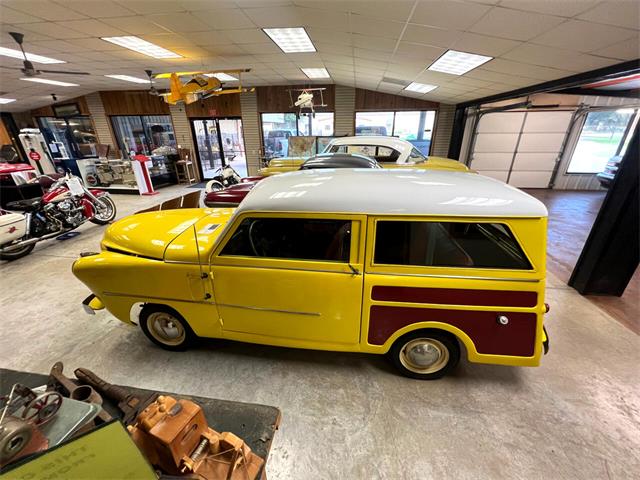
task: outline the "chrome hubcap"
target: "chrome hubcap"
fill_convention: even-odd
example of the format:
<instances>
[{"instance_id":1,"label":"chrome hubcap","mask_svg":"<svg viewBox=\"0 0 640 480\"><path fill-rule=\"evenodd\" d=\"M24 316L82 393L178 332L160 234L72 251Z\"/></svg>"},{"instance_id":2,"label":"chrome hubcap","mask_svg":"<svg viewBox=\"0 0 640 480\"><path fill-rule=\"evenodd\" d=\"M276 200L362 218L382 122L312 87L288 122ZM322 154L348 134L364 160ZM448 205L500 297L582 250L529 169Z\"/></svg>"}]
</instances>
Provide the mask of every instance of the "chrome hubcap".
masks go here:
<instances>
[{"instance_id":1,"label":"chrome hubcap","mask_svg":"<svg viewBox=\"0 0 640 480\"><path fill-rule=\"evenodd\" d=\"M153 312L148 319L148 327L149 331L154 338L160 342L167 345L179 345L184 342L186 334L183 325L172 315L165 312Z\"/></svg>"},{"instance_id":2,"label":"chrome hubcap","mask_svg":"<svg viewBox=\"0 0 640 480\"><path fill-rule=\"evenodd\" d=\"M449 352L445 345L438 340L427 338L417 338L406 343L400 352L400 360L404 367L415 373L424 374L437 372L446 366L449 360Z\"/></svg>"}]
</instances>

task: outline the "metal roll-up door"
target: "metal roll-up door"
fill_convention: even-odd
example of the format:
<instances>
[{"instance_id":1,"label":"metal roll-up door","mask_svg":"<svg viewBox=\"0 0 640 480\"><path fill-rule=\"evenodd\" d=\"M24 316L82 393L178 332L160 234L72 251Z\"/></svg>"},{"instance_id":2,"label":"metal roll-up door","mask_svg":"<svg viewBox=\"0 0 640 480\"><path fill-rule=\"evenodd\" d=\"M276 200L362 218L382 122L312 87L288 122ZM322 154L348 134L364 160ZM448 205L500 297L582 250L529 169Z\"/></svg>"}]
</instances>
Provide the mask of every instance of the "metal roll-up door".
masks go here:
<instances>
[{"instance_id":1,"label":"metal roll-up door","mask_svg":"<svg viewBox=\"0 0 640 480\"><path fill-rule=\"evenodd\" d=\"M556 164L560 157L572 118L573 111L514 111L489 113L480 118L473 145L470 166L482 174L501 180L517 187L540 188L548 188Z\"/></svg>"}]
</instances>

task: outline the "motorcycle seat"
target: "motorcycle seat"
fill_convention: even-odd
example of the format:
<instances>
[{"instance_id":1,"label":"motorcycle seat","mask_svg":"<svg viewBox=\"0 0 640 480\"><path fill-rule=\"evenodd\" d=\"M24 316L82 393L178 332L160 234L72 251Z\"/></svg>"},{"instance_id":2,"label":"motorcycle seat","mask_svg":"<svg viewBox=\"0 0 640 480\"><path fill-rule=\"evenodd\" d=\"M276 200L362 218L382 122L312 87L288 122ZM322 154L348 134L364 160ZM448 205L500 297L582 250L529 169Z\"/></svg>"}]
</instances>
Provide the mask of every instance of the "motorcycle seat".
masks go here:
<instances>
[{"instance_id":1,"label":"motorcycle seat","mask_svg":"<svg viewBox=\"0 0 640 480\"><path fill-rule=\"evenodd\" d=\"M6 207L8 210L27 211L32 211L37 209L41 206L42 198L39 197L23 200L8 202Z\"/></svg>"}]
</instances>

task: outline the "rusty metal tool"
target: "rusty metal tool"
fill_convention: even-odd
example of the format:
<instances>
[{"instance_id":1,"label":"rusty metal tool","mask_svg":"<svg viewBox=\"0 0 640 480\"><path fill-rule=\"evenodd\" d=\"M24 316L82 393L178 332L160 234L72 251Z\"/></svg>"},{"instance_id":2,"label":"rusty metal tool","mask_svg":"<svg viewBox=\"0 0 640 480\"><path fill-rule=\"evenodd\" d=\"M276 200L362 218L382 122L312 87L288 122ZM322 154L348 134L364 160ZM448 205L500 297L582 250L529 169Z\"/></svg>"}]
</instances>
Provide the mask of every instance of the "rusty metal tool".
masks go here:
<instances>
[{"instance_id":1,"label":"rusty metal tool","mask_svg":"<svg viewBox=\"0 0 640 480\"><path fill-rule=\"evenodd\" d=\"M87 403L94 403L101 407L98 417L102 422L109 422L112 418L107 411L102 407L103 399L97 391L89 385L79 385L64 375L63 370L64 367L62 362L56 362L52 367L50 372L49 379L47 383L47 389L57 391L63 390L62 393L66 393L71 399L81 401Z\"/></svg>"},{"instance_id":2,"label":"rusty metal tool","mask_svg":"<svg viewBox=\"0 0 640 480\"><path fill-rule=\"evenodd\" d=\"M83 383L90 385L105 397L116 403L118 408L123 412L122 422L126 425L134 422L139 413L157 398L158 394L154 393L140 398L129 390L125 388L110 384L99 377L89 369L79 368L74 371L76 377Z\"/></svg>"}]
</instances>

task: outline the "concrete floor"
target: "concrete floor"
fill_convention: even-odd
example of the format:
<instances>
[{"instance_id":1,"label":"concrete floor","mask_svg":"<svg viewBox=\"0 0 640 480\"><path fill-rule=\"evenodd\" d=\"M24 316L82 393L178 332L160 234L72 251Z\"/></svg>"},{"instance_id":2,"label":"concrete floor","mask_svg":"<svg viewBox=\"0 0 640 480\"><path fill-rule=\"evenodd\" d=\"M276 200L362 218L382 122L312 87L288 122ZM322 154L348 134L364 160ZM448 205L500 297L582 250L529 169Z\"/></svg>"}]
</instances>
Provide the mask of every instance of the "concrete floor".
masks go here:
<instances>
[{"instance_id":1,"label":"concrete floor","mask_svg":"<svg viewBox=\"0 0 640 480\"><path fill-rule=\"evenodd\" d=\"M211 342L195 350L176 354L155 348L135 327L126 326L104 312L90 318L79 307L88 290L70 274L71 263L81 251L96 250L104 228L89 224L80 228L82 235L64 242L54 240L40 244L32 255L12 263L0 265L0 308L3 333L0 337L0 364L8 368L47 373L54 361L64 360L68 372L79 366L87 367L116 383L278 406L284 417L267 465L269 479L408 479L549 478L556 479L633 478L640 470L640 390L639 386L640 338L551 274L548 280L547 302L551 304L547 325L552 347L540 368L515 368L462 363L453 376L434 382L421 382L398 376L382 357L285 349L242 344ZM120 217L187 190L173 186L154 198L115 195Z\"/></svg>"},{"instance_id":2,"label":"concrete floor","mask_svg":"<svg viewBox=\"0 0 640 480\"><path fill-rule=\"evenodd\" d=\"M549 271L557 276L563 283L567 284L580 255L604 200L607 191L576 191L537 189L528 189L527 192L544 203L549 211L547 254L547 267ZM640 334L640 268L638 268L626 288L624 294L620 297L605 295L590 295L585 297L606 311L617 320L637 334Z\"/></svg>"}]
</instances>

